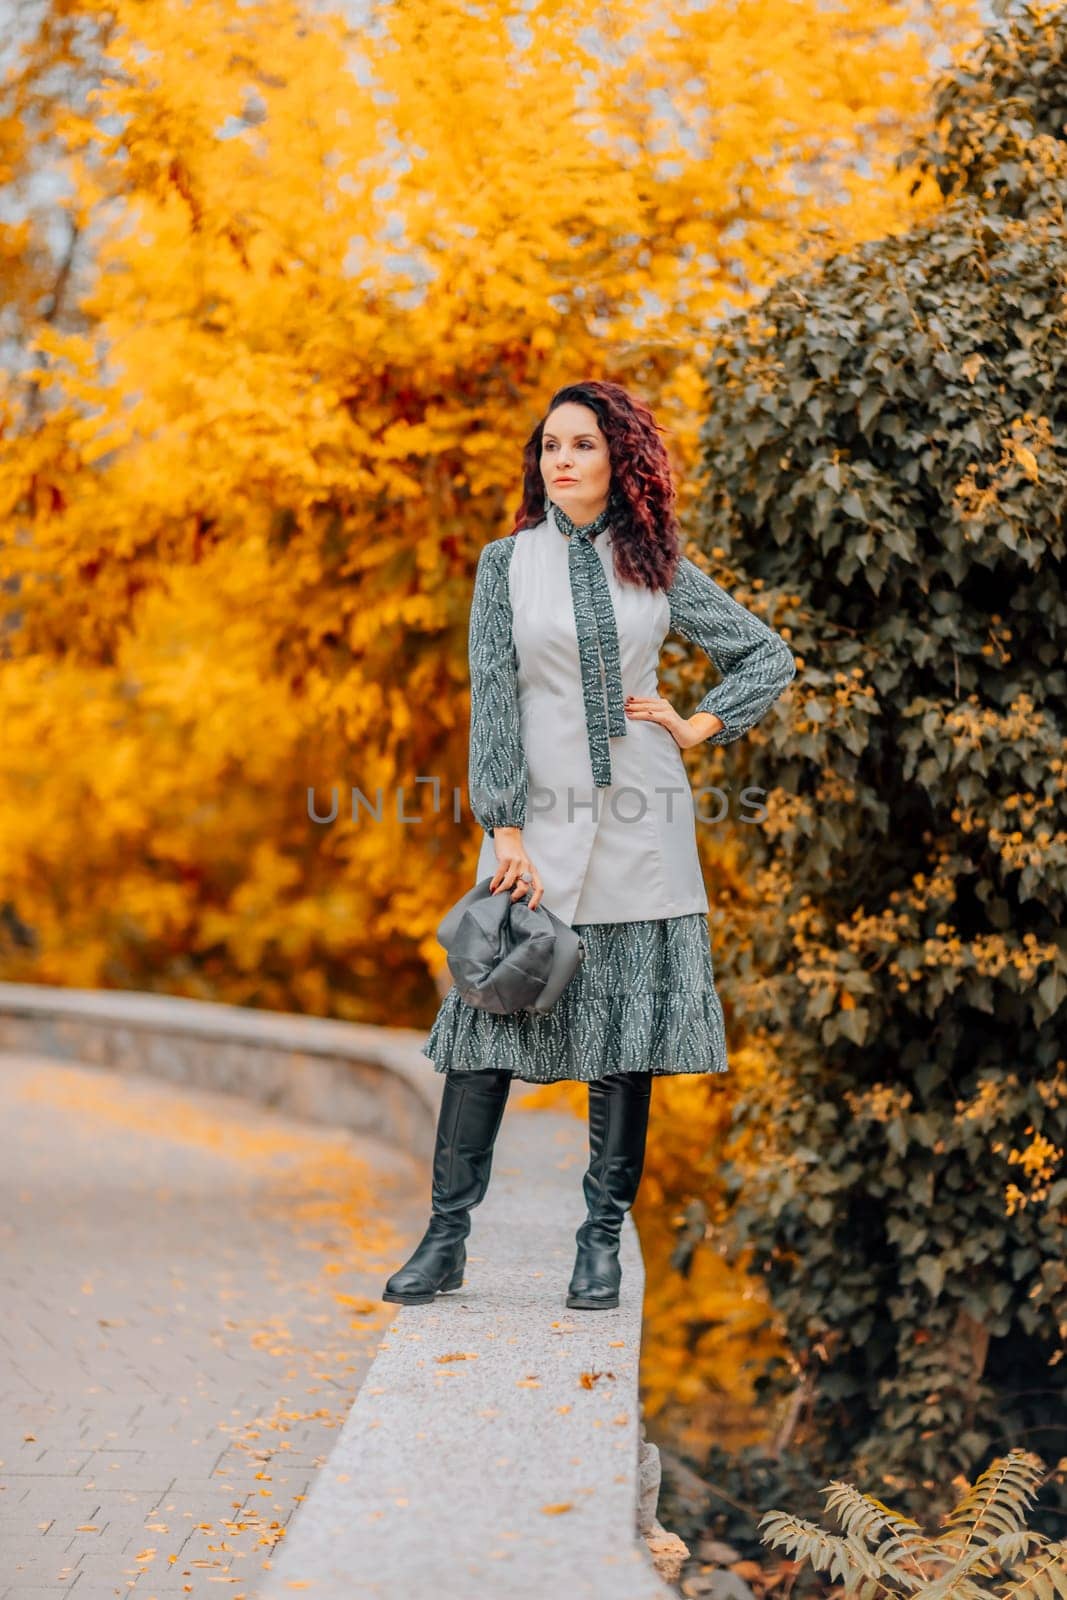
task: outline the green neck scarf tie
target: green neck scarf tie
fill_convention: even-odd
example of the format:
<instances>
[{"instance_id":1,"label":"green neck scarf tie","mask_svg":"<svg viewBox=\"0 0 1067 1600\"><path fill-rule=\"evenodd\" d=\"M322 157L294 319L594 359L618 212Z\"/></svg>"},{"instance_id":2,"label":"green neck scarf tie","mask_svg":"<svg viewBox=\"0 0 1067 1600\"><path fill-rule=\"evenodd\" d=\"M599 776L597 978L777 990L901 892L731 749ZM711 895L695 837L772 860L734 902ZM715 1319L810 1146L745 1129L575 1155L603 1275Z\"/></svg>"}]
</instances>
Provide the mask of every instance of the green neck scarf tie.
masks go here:
<instances>
[{"instance_id":1,"label":"green neck scarf tie","mask_svg":"<svg viewBox=\"0 0 1067 1600\"><path fill-rule=\"evenodd\" d=\"M595 786L606 787L612 783L608 738L627 735L622 686L618 634L608 580L592 541L609 523L608 506L591 522L580 527L552 500L547 501L547 513L560 532L569 538L569 575L577 634L589 749ZM600 669L601 657L605 674L602 683Z\"/></svg>"}]
</instances>

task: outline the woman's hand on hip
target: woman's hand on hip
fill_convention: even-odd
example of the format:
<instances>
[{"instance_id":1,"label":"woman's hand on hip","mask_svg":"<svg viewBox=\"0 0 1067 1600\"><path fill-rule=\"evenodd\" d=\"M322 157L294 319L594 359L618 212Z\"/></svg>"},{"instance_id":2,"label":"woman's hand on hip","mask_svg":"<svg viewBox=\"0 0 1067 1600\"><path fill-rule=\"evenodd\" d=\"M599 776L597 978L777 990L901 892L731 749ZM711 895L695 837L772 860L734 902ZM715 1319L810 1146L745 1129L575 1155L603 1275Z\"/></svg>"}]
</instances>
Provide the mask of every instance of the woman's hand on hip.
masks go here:
<instances>
[{"instance_id":1,"label":"woman's hand on hip","mask_svg":"<svg viewBox=\"0 0 1067 1600\"><path fill-rule=\"evenodd\" d=\"M543 886L538 873L526 852L520 829L508 828L495 828L493 838L498 866L491 883L491 893L513 890L512 903L529 893L528 907L535 910L543 898ZM522 873L529 873L532 881L528 883L522 879Z\"/></svg>"},{"instance_id":2,"label":"woman's hand on hip","mask_svg":"<svg viewBox=\"0 0 1067 1600\"><path fill-rule=\"evenodd\" d=\"M685 749L701 743L708 737L708 730L699 731L691 720L683 718L665 697L630 697L625 700L625 713L635 720L655 721L665 727L680 748Z\"/></svg>"}]
</instances>

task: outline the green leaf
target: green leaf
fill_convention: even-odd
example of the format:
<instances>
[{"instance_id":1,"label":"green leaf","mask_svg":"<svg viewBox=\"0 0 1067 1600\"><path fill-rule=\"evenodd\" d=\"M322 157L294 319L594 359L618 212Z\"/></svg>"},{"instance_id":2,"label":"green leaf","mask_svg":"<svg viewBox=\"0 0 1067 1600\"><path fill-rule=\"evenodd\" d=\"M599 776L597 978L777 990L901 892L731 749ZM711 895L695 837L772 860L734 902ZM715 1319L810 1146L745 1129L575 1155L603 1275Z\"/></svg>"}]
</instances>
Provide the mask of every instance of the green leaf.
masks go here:
<instances>
[{"instance_id":1,"label":"green leaf","mask_svg":"<svg viewBox=\"0 0 1067 1600\"><path fill-rule=\"evenodd\" d=\"M915 1267L917 1275L935 1299L940 1295L943 1285L944 1272L941 1260L937 1257L927 1254L918 1257Z\"/></svg>"}]
</instances>

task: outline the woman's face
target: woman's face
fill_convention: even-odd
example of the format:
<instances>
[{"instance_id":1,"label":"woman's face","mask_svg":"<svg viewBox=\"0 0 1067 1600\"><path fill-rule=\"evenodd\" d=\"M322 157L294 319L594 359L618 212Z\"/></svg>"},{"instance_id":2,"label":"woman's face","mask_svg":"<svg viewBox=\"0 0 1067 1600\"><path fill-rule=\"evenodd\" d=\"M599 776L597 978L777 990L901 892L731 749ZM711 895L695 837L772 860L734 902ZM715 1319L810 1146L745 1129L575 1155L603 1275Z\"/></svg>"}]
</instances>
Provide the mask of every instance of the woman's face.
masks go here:
<instances>
[{"instance_id":1,"label":"woman's face","mask_svg":"<svg viewBox=\"0 0 1067 1600\"><path fill-rule=\"evenodd\" d=\"M592 521L607 504L611 478L611 465L608 444L595 412L589 406L576 402L565 402L553 409L544 423L540 463L546 493L580 527Z\"/></svg>"}]
</instances>

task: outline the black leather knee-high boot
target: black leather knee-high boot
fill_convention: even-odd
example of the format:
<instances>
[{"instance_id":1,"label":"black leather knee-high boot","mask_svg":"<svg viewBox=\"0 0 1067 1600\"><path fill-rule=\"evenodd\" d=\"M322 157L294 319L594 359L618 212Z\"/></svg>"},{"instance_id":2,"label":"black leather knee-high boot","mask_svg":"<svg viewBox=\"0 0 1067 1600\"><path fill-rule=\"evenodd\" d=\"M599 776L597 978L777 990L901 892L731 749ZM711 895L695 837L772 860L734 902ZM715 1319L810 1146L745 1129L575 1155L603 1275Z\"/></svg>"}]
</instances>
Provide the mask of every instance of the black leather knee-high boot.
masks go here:
<instances>
[{"instance_id":1,"label":"black leather knee-high boot","mask_svg":"<svg viewBox=\"0 0 1067 1600\"><path fill-rule=\"evenodd\" d=\"M576 1233L578 1252L566 1302L568 1307L583 1309L611 1308L618 1305L621 1276L619 1245L623 1218L636 1198L643 1168L651 1095L652 1074L646 1071L615 1074L588 1083L590 1163L583 1180L588 1216Z\"/></svg>"},{"instance_id":2,"label":"black leather knee-high boot","mask_svg":"<svg viewBox=\"0 0 1067 1600\"><path fill-rule=\"evenodd\" d=\"M484 1198L490 1178L493 1149L510 1090L512 1073L506 1070L446 1071L437 1125L432 1174L432 1213L428 1228L409 1260L388 1279L382 1299L403 1304L421 1304L433 1300L438 1292L461 1287L466 1260L465 1242L470 1230L469 1210Z\"/></svg>"}]
</instances>

